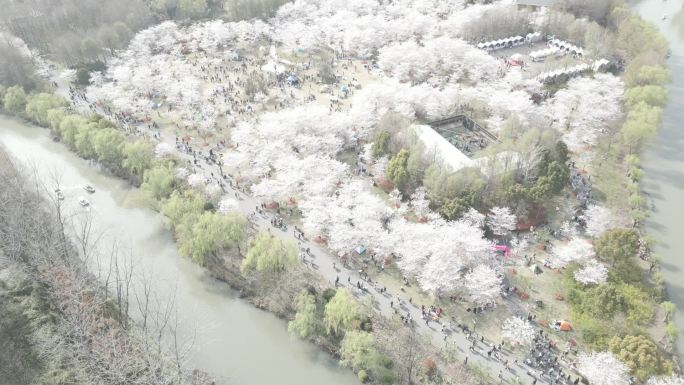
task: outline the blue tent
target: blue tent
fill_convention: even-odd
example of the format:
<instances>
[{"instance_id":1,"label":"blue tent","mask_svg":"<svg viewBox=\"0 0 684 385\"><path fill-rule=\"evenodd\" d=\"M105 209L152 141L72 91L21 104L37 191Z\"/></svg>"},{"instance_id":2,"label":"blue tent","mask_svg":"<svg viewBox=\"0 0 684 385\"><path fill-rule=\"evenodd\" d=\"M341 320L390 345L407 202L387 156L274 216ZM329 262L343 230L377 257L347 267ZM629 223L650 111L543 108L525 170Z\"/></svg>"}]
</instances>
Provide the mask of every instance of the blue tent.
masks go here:
<instances>
[{"instance_id":1,"label":"blue tent","mask_svg":"<svg viewBox=\"0 0 684 385\"><path fill-rule=\"evenodd\" d=\"M366 252L367 249L362 245L358 246L355 250L358 254L360 255Z\"/></svg>"},{"instance_id":2,"label":"blue tent","mask_svg":"<svg viewBox=\"0 0 684 385\"><path fill-rule=\"evenodd\" d=\"M289 85L299 84L299 79L298 77L294 75L289 75L286 80Z\"/></svg>"},{"instance_id":3,"label":"blue tent","mask_svg":"<svg viewBox=\"0 0 684 385\"><path fill-rule=\"evenodd\" d=\"M349 91L349 89L347 85L342 85L340 89L341 92L348 93Z\"/></svg>"}]
</instances>

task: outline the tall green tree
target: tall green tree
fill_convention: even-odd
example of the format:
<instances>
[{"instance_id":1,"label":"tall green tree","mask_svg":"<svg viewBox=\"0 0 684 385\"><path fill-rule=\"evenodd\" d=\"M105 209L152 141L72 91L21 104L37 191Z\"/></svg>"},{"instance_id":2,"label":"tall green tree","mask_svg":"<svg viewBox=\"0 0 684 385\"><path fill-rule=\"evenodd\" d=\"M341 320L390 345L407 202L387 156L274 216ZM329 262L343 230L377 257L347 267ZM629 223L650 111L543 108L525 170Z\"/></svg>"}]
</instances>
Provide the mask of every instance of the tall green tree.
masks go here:
<instances>
[{"instance_id":1,"label":"tall green tree","mask_svg":"<svg viewBox=\"0 0 684 385\"><path fill-rule=\"evenodd\" d=\"M377 350L373 335L369 332L356 330L347 331L341 343L340 352L341 359L340 362L341 366L349 367L356 371L363 370L372 370L377 363L379 354Z\"/></svg>"},{"instance_id":2,"label":"tall green tree","mask_svg":"<svg viewBox=\"0 0 684 385\"><path fill-rule=\"evenodd\" d=\"M207 14L208 8L207 0L178 0L176 12L177 16L181 18L197 19L203 17Z\"/></svg>"},{"instance_id":3,"label":"tall green tree","mask_svg":"<svg viewBox=\"0 0 684 385\"><path fill-rule=\"evenodd\" d=\"M308 292L304 291L295 299L295 306L296 312L295 317L288 325L288 329L291 333L295 333L303 338L307 338L316 334L320 327L321 326L317 312L316 297Z\"/></svg>"},{"instance_id":4,"label":"tall green tree","mask_svg":"<svg viewBox=\"0 0 684 385\"><path fill-rule=\"evenodd\" d=\"M663 107L667 103L668 97L667 91L663 86L651 85L647 85L643 86L639 86L633 87L627 90L624 95L624 99L627 106L631 107L643 102L651 106Z\"/></svg>"},{"instance_id":5,"label":"tall green tree","mask_svg":"<svg viewBox=\"0 0 684 385\"><path fill-rule=\"evenodd\" d=\"M637 231L633 229L616 228L606 231L598 238L594 244L597 258L611 265L614 269L610 273L611 280L616 280L630 282L635 282L639 281L642 274L641 270L636 263L635 258L639 248L639 235Z\"/></svg>"},{"instance_id":6,"label":"tall green tree","mask_svg":"<svg viewBox=\"0 0 684 385\"><path fill-rule=\"evenodd\" d=\"M627 365L631 374L637 377L641 381L645 381L648 377L660 375L670 374L672 370L672 365L662 357L656 344L648 337L644 335L628 335L621 338L617 336L612 339L609 345L610 349L615 355L619 359Z\"/></svg>"},{"instance_id":7,"label":"tall green tree","mask_svg":"<svg viewBox=\"0 0 684 385\"><path fill-rule=\"evenodd\" d=\"M405 189L410 177L408 169L408 161L410 154L407 149L401 149L395 156L391 158L386 167L386 174L388 177L400 190Z\"/></svg>"},{"instance_id":8,"label":"tall green tree","mask_svg":"<svg viewBox=\"0 0 684 385\"><path fill-rule=\"evenodd\" d=\"M153 156L153 151L151 143L146 140L137 140L133 142L128 142L124 144L122 153L124 157L122 164L123 168L132 175L142 179L144 171L151 167Z\"/></svg>"},{"instance_id":9,"label":"tall green tree","mask_svg":"<svg viewBox=\"0 0 684 385\"><path fill-rule=\"evenodd\" d=\"M3 100L3 105L5 110L10 113L15 115L19 115L24 113L27 100L26 94L23 88L18 85L14 85L16 86L9 87L5 92Z\"/></svg>"},{"instance_id":10,"label":"tall green tree","mask_svg":"<svg viewBox=\"0 0 684 385\"><path fill-rule=\"evenodd\" d=\"M106 128L96 132L93 136L92 141L95 152L99 161L104 165L112 170L117 171L121 169L123 165L123 161L124 157L123 152L123 147L125 140L125 135L113 128Z\"/></svg>"},{"instance_id":11,"label":"tall green tree","mask_svg":"<svg viewBox=\"0 0 684 385\"><path fill-rule=\"evenodd\" d=\"M180 244L179 251L182 255L190 257L197 263L201 265L205 265L205 257L210 256L220 259L219 252L224 249L236 246L244 239L247 220L238 213L232 212L222 215L210 212L204 212L199 216L197 220L193 225L189 236L184 238Z\"/></svg>"},{"instance_id":12,"label":"tall green tree","mask_svg":"<svg viewBox=\"0 0 684 385\"><path fill-rule=\"evenodd\" d=\"M191 237L194 224L202 213L206 202L201 195L191 190L182 192L174 191L170 197L164 203L161 210L167 219L166 223L168 227L174 231L177 241L181 244Z\"/></svg>"},{"instance_id":13,"label":"tall green tree","mask_svg":"<svg viewBox=\"0 0 684 385\"><path fill-rule=\"evenodd\" d=\"M372 147L372 154L374 158L378 158L388 153L389 149L389 144L391 137L390 132L386 130L382 130L375 136Z\"/></svg>"},{"instance_id":14,"label":"tall green tree","mask_svg":"<svg viewBox=\"0 0 684 385\"><path fill-rule=\"evenodd\" d=\"M243 275L247 275L254 271L258 273L277 274L281 273L290 265L296 263L297 257L297 250L295 245L290 241L283 241L273 236L267 232L260 232L252 241L250 246L240 268Z\"/></svg>"},{"instance_id":15,"label":"tall green tree","mask_svg":"<svg viewBox=\"0 0 684 385\"><path fill-rule=\"evenodd\" d=\"M66 106L67 102L63 98L47 93L40 93L27 96L25 109L26 113L29 118L41 126L49 126L48 112L52 109Z\"/></svg>"},{"instance_id":16,"label":"tall green tree","mask_svg":"<svg viewBox=\"0 0 684 385\"><path fill-rule=\"evenodd\" d=\"M87 124L87 120L81 116L77 114L72 114L64 117L61 121L59 127L59 131L62 142L66 144L69 148L75 149L76 143L76 136L80 129L80 127Z\"/></svg>"},{"instance_id":17,"label":"tall green tree","mask_svg":"<svg viewBox=\"0 0 684 385\"><path fill-rule=\"evenodd\" d=\"M168 165L161 164L146 170L144 173L143 181L141 188L146 198L147 198L152 202L158 202L169 197L174 190L176 183L176 178L172 169Z\"/></svg>"},{"instance_id":18,"label":"tall green tree","mask_svg":"<svg viewBox=\"0 0 684 385\"><path fill-rule=\"evenodd\" d=\"M324 317L324 322L328 333L338 335L343 331L348 331L357 328L361 315L361 309L359 304L350 292L346 289L339 289L327 304L325 308Z\"/></svg>"}]
</instances>

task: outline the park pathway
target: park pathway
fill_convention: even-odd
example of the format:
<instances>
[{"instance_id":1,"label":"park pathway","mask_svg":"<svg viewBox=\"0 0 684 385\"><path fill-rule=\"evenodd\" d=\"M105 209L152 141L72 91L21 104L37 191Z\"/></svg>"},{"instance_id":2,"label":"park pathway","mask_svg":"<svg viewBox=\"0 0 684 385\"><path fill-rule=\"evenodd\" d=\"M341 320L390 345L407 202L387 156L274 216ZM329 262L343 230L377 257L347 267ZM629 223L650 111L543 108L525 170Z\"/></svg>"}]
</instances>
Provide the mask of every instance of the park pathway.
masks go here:
<instances>
[{"instance_id":1,"label":"park pathway","mask_svg":"<svg viewBox=\"0 0 684 385\"><path fill-rule=\"evenodd\" d=\"M515 355L505 348L499 353L499 359L488 357L487 352L497 342L477 340L475 348L473 352L468 348L473 344L455 323L451 322L452 327L446 331L446 339L439 322L432 321L426 324L421 317L420 304L410 304L407 299L387 290L383 293L363 279L359 272L341 266L337 257L327 249L307 240L297 238L291 225L286 231L271 225L272 214L264 213L257 213L256 208L261 206L262 202L232 185L225 184L224 192L229 196L233 195L239 201L239 212L249 218L254 230L267 231L280 239L300 244L300 248L309 248L310 252L307 256L307 265L315 270L333 286L338 277L341 286L347 286L356 297L372 296L375 310L383 316L390 318L394 315L393 303L395 308L399 305L399 315L411 314L412 326L418 332L429 336L434 347L439 350L455 346L458 351L459 359L463 362L467 358L467 366L476 365L489 373L495 382L510 384L545 384L550 383L547 376L531 376L528 372L532 369L523 364L525 357ZM50 79L57 84L55 93L72 102L72 107L86 114L95 112L108 117L106 110L96 107L94 112L88 103L78 98L72 99L69 92L69 86L65 80L55 76ZM176 148L176 137L163 127L158 131L151 131L146 124L139 124L136 129L148 136ZM206 163L204 156L208 154L208 149L201 156L197 156L198 163L195 167L197 172L203 174L207 179L216 180L222 174L217 164ZM191 153L180 152L182 158L192 163L194 159ZM362 282L366 290L362 291L357 289L357 282ZM510 363L509 368L504 365L505 360ZM512 364L517 358L517 364Z\"/></svg>"}]
</instances>

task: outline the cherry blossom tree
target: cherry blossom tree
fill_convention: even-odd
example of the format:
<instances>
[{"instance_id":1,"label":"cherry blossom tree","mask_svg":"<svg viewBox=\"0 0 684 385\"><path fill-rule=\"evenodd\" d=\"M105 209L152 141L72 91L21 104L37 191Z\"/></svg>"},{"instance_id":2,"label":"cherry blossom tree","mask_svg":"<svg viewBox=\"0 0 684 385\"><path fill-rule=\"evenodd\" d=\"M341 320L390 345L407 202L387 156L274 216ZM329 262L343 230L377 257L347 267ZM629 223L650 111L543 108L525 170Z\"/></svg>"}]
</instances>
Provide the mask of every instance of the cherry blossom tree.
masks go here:
<instances>
[{"instance_id":1,"label":"cherry blossom tree","mask_svg":"<svg viewBox=\"0 0 684 385\"><path fill-rule=\"evenodd\" d=\"M486 224L494 234L498 236L502 236L506 235L510 231L516 229L517 220L508 207L494 207L489 214L486 219Z\"/></svg>"},{"instance_id":2,"label":"cherry blossom tree","mask_svg":"<svg viewBox=\"0 0 684 385\"><path fill-rule=\"evenodd\" d=\"M389 194L389 199L391 204L398 208L401 204L402 196L401 192L397 189L395 187Z\"/></svg>"},{"instance_id":3,"label":"cherry blossom tree","mask_svg":"<svg viewBox=\"0 0 684 385\"><path fill-rule=\"evenodd\" d=\"M668 377L653 377L649 379L646 383L646 385L684 385L684 378L680 377L677 377L673 375L674 376Z\"/></svg>"},{"instance_id":4,"label":"cherry blossom tree","mask_svg":"<svg viewBox=\"0 0 684 385\"><path fill-rule=\"evenodd\" d=\"M347 165L331 158L313 155L302 158L291 155L274 160L272 169L275 175L270 178L265 178L251 188L255 196L274 201L285 201L289 199L299 200L305 197L330 195L336 188L337 183L344 179L349 170Z\"/></svg>"},{"instance_id":5,"label":"cherry blossom tree","mask_svg":"<svg viewBox=\"0 0 684 385\"><path fill-rule=\"evenodd\" d=\"M578 77L570 80L566 88L557 92L553 98L547 103L548 110L547 115L552 122L555 129L562 133L564 141L571 151L580 151L583 147L596 145L598 137L606 132L622 114L621 102L624 89L624 85L620 78L610 74L597 74L592 77ZM595 106L602 106L596 109Z\"/></svg>"},{"instance_id":6,"label":"cherry blossom tree","mask_svg":"<svg viewBox=\"0 0 684 385\"><path fill-rule=\"evenodd\" d=\"M578 371L588 380L590 385L629 385L630 381L626 365L620 361L610 352L593 352L589 354L581 353L578 358Z\"/></svg>"},{"instance_id":7,"label":"cherry blossom tree","mask_svg":"<svg viewBox=\"0 0 684 385\"><path fill-rule=\"evenodd\" d=\"M481 228L484 227L486 218L485 215L479 212L472 207L462 216L461 221L467 223L472 226Z\"/></svg>"},{"instance_id":8,"label":"cherry blossom tree","mask_svg":"<svg viewBox=\"0 0 684 385\"><path fill-rule=\"evenodd\" d=\"M470 302L476 305L481 306L493 305L498 297L500 296L502 279L496 271L490 267L485 265L478 265L470 272L465 275L462 286L464 297Z\"/></svg>"},{"instance_id":9,"label":"cherry blossom tree","mask_svg":"<svg viewBox=\"0 0 684 385\"><path fill-rule=\"evenodd\" d=\"M587 235L597 238L605 231L612 227L612 214L608 208L593 204L588 206L584 213L580 218L585 221L586 225L585 232Z\"/></svg>"},{"instance_id":10,"label":"cherry blossom tree","mask_svg":"<svg viewBox=\"0 0 684 385\"><path fill-rule=\"evenodd\" d=\"M429 208L430 203L427 197L426 189L423 187L419 187L411 196L410 204L415 214L418 218L426 218L431 211Z\"/></svg>"},{"instance_id":11,"label":"cherry blossom tree","mask_svg":"<svg viewBox=\"0 0 684 385\"><path fill-rule=\"evenodd\" d=\"M608 270L606 266L599 262L593 259L591 259L586 262L582 268L574 273L574 277L576 281L581 283L585 285L594 284L599 284L603 283L607 281L608 274Z\"/></svg>"},{"instance_id":12,"label":"cherry blossom tree","mask_svg":"<svg viewBox=\"0 0 684 385\"><path fill-rule=\"evenodd\" d=\"M382 48L379 53L378 64L383 71L401 81L409 81L415 84L427 81L433 85L442 85L449 82L457 82L465 77L473 81L493 78L498 72L499 64L493 57L461 40L442 36L422 42L420 45L413 40L393 44Z\"/></svg>"},{"instance_id":13,"label":"cherry blossom tree","mask_svg":"<svg viewBox=\"0 0 684 385\"><path fill-rule=\"evenodd\" d=\"M169 144L165 142L159 142L155 147L154 151L157 158L166 158L173 157L176 153L176 151L174 147Z\"/></svg>"},{"instance_id":14,"label":"cherry blossom tree","mask_svg":"<svg viewBox=\"0 0 684 385\"><path fill-rule=\"evenodd\" d=\"M206 178L201 174L197 173L193 173L193 174L188 175L187 180L188 185L192 187L203 187L206 183Z\"/></svg>"},{"instance_id":15,"label":"cherry blossom tree","mask_svg":"<svg viewBox=\"0 0 684 385\"><path fill-rule=\"evenodd\" d=\"M531 344L536 332L532 324L522 317L510 317L504 321L502 328L502 337L508 340L515 345L522 345L526 346Z\"/></svg>"},{"instance_id":16,"label":"cherry blossom tree","mask_svg":"<svg viewBox=\"0 0 684 385\"><path fill-rule=\"evenodd\" d=\"M225 214L232 211L239 211L239 202L234 198L230 196L226 195L227 196L222 197L218 205L218 213Z\"/></svg>"},{"instance_id":17,"label":"cherry blossom tree","mask_svg":"<svg viewBox=\"0 0 684 385\"><path fill-rule=\"evenodd\" d=\"M575 237L566 242L560 243L553 248L552 253L552 265L557 268L561 268L572 262L577 262L581 263L593 257L595 254L592 244L583 238Z\"/></svg>"}]
</instances>

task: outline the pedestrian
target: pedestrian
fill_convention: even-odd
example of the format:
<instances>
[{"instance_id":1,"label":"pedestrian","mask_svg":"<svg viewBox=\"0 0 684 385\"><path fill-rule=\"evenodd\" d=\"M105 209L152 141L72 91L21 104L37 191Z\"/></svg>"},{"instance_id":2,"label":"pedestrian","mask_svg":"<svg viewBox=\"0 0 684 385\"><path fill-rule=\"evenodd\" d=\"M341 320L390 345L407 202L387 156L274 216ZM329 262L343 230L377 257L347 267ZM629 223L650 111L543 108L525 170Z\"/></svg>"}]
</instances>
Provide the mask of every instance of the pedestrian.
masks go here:
<instances>
[{"instance_id":1,"label":"pedestrian","mask_svg":"<svg viewBox=\"0 0 684 385\"><path fill-rule=\"evenodd\" d=\"M468 355L466 355L464 361L464 365L467 365L468 361Z\"/></svg>"}]
</instances>

